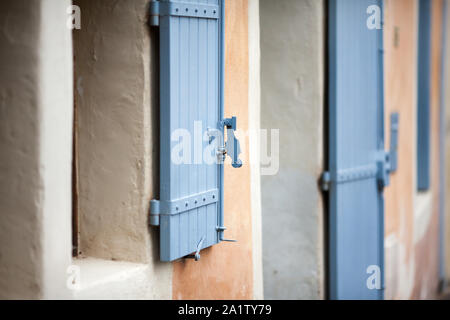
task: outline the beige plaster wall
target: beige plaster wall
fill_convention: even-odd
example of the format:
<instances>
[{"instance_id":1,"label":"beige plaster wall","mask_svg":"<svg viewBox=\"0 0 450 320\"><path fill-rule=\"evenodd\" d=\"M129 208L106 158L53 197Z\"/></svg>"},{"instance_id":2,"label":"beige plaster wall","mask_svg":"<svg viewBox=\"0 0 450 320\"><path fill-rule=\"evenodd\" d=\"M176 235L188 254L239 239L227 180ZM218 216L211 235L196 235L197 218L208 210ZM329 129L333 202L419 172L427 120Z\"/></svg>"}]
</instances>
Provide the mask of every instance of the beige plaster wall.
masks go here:
<instances>
[{"instance_id":1,"label":"beige plaster wall","mask_svg":"<svg viewBox=\"0 0 450 320\"><path fill-rule=\"evenodd\" d=\"M106 259L139 262L150 260L152 253L147 223L149 201L152 195L152 149L158 145L152 139L150 106L152 102L150 93L151 77L149 32L146 23L146 13L147 1L81 1L74 1L80 7L82 15L81 30L74 30L74 52L75 66L78 149L77 159L78 163L79 252L81 255Z\"/></svg>"},{"instance_id":2,"label":"beige plaster wall","mask_svg":"<svg viewBox=\"0 0 450 320\"><path fill-rule=\"evenodd\" d=\"M42 296L42 276L40 272L42 265L42 246L40 234L42 223L42 196L40 191L41 179L39 168L39 124L35 121L39 113L39 89L36 85L39 74L39 56L38 58L40 25L39 2L22 1L0 2L0 44L0 147L2 151L0 157L0 298L34 298Z\"/></svg>"},{"instance_id":3,"label":"beige plaster wall","mask_svg":"<svg viewBox=\"0 0 450 320\"><path fill-rule=\"evenodd\" d=\"M324 297L324 228L322 198L317 182L322 172L324 158L323 131L325 55L325 1L309 0L286 0L280 1L260 0L261 22L261 128L266 129L279 129L279 171L274 175L261 176L262 204L264 295L268 299L319 299Z\"/></svg>"},{"instance_id":4,"label":"beige plaster wall","mask_svg":"<svg viewBox=\"0 0 450 320\"><path fill-rule=\"evenodd\" d=\"M253 246L252 250L253 258L253 299L263 299L263 276L262 253L261 188L260 147L260 135L259 137L261 116L260 112L261 102L260 63L260 12L259 8L260 4L259 0L248 0L249 56L249 152L250 174L252 221L252 242Z\"/></svg>"},{"instance_id":5,"label":"beige plaster wall","mask_svg":"<svg viewBox=\"0 0 450 320\"><path fill-rule=\"evenodd\" d=\"M71 173L72 97L71 29L66 28L66 9L70 1L49 0L31 1L1 1L0 6L0 146L0 251L0 298L42 298L69 297L65 286L66 269L70 262Z\"/></svg>"}]
</instances>

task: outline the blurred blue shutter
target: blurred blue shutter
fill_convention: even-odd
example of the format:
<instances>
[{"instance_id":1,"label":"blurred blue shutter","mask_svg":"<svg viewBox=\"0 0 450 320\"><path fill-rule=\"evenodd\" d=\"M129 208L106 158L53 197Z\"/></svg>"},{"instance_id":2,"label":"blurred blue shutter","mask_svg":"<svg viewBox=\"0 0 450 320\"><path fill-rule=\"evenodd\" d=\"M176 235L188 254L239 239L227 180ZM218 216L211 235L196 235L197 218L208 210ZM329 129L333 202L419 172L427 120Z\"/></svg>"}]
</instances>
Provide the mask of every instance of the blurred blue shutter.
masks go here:
<instances>
[{"instance_id":1,"label":"blurred blue shutter","mask_svg":"<svg viewBox=\"0 0 450 320\"><path fill-rule=\"evenodd\" d=\"M418 94L417 117L417 168L418 190L424 191L429 189L430 185L430 106L431 48L431 0L420 0L419 5L419 28L418 51Z\"/></svg>"},{"instance_id":2,"label":"blurred blue shutter","mask_svg":"<svg viewBox=\"0 0 450 320\"><path fill-rule=\"evenodd\" d=\"M223 218L223 165L215 163L207 164L202 159L203 150L211 143L218 143L217 139L199 141L195 134L201 133L202 138L207 129L223 132L222 118L223 110L223 2L219 0L163 1L153 3L151 23L160 25L160 33L160 200L153 200L151 206L151 224L160 226L160 260L165 261L173 261L220 242ZM178 165L171 160L171 152L180 141L172 141L171 136L176 129L184 129L191 134L191 163ZM197 122L197 129L194 129L194 122Z\"/></svg>"},{"instance_id":3,"label":"blurred blue shutter","mask_svg":"<svg viewBox=\"0 0 450 320\"><path fill-rule=\"evenodd\" d=\"M329 172L324 176L328 181L330 214L329 219L329 258L330 270L329 281L330 299L383 299L384 239L383 199L382 190L388 184L389 167L389 153L384 151L383 116L383 53L382 48L383 34L381 29L369 29L366 22L370 15L366 13L369 6L376 5L382 10L382 1L368 0L330 0L329 11ZM380 271L378 278L381 285L378 289L370 289L367 285L367 281L377 267Z\"/></svg>"}]
</instances>

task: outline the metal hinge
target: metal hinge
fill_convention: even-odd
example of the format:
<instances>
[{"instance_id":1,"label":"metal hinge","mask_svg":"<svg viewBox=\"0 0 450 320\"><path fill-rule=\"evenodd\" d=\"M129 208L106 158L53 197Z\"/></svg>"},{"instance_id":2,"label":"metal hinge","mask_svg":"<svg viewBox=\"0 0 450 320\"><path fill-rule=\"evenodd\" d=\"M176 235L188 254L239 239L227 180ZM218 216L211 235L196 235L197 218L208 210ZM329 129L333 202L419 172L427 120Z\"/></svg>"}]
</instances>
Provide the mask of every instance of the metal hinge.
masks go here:
<instances>
[{"instance_id":1,"label":"metal hinge","mask_svg":"<svg viewBox=\"0 0 450 320\"><path fill-rule=\"evenodd\" d=\"M377 168L375 164L369 164L351 168L342 169L337 172L335 176L327 171L322 174L320 180L320 187L322 191L329 191L332 184L342 184L360 180L368 179L376 177L377 173Z\"/></svg>"},{"instance_id":2,"label":"metal hinge","mask_svg":"<svg viewBox=\"0 0 450 320\"><path fill-rule=\"evenodd\" d=\"M357 180L366 179L376 177L380 189L384 188L388 186L390 182L390 174L394 173L397 169L398 155L397 149L398 149L399 113L392 113L390 119L390 129L391 135L389 151L380 151L377 156L376 164L370 164L353 168L339 170L336 174L336 176L332 176L330 172L326 171L320 176L319 184L322 191L329 191L332 184L333 183L339 184Z\"/></svg>"},{"instance_id":3,"label":"metal hinge","mask_svg":"<svg viewBox=\"0 0 450 320\"><path fill-rule=\"evenodd\" d=\"M327 171L322 173L319 181L320 189L323 191L329 191L333 183L334 184L342 184L355 181L373 178L377 179L380 188L386 187L389 183L389 175L391 171L390 162L390 152L381 151L378 156L378 160L374 164L370 164L352 168L343 169L338 171L335 176Z\"/></svg>"},{"instance_id":4,"label":"metal hinge","mask_svg":"<svg viewBox=\"0 0 450 320\"><path fill-rule=\"evenodd\" d=\"M160 224L160 201L158 200L151 200L150 203L150 219L149 224L153 226L159 226Z\"/></svg>"},{"instance_id":5,"label":"metal hinge","mask_svg":"<svg viewBox=\"0 0 450 320\"><path fill-rule=\"evenodd\" d=\"M155 226L159 225L159 217L161 214L170 215L176 215L188 211L209 205L218 202L219 198L219 189L212 189L207 191L190 195L191 196L183 197L178 199L167 201L155 200L151 200L150 217L150 224Z\"/></svg>"},{"instance_id":6,"label":"metal hinge","mask_svg":"<svg viewBox=\"0 0 450 320\"><path fill-rule=\"evenodd\" d=\"M320 183L319 181L320 187L320 189L323 191L329 191L331 182L331 177L330 172L326 171L324 172L323 172L320 178Z\"/></svg>"},{"instance_id":7,"label":"metal hinge","mask_svg":"<svg viewBox=\"0 0 450 320\"><path fill-rule=\"evenodd\" d=\"M382 151L380 151L377 163L377 179L379 188L382 189L388 186L390 182L391 165L390 156L390 152Z\"/></svg>"},{"instance_id":8,"label":"metal hinge","mask_svg":"<svg viewBox=\"0 0 450 320\"><path fill-rule=\"evenodd\" d=\"M150 4L150 21L149 19L150 26L159 26L159 20L160 10L159 6L160 2L158 1L151 1Z\"/></svg>"},{"instance_id":9,"label":"metal hinge","mask_svg":"<svg viewBox=\"0 0 450 320\"><path fill-rule=\"evenodd\" d=\"M326 171L321 175L319 184L322 191L329 191L332 184L341 184L359 180L374 178L376 177L379 187L383 188L389 185L389 176L391 172L390 152L380 151L378 157L376 164L370 164L362 166L339 170L335 176L332 176L330 172Z\"/></svg>"}]
</instances>

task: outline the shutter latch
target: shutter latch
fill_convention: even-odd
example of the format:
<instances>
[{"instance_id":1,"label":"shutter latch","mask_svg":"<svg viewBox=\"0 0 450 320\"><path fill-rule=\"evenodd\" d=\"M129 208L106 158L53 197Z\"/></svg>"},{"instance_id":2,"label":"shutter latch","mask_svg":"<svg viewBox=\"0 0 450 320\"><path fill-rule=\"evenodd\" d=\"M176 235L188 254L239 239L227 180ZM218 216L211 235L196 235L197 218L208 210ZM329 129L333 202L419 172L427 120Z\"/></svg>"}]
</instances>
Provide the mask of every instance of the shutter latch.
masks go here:
<instances>
[{"instance_id":1,"label":"shutter latch","mask_svg":"<svg viewBox=\"0 0 450 320\"><path fill-rule=\"evenodd\" d=\"M398 142L399 118L399 113L392 113L390 119L390 144L389 151L384 151L384 150L380 152L379 160L377 161L378 173L378 177L379 187L382 188L389 186L389 176L397 170L398 154L397 156Z\"/></svg>"},{"instance_id":2,"label":"shutter latch","mask_svg":"<svg viewBox=\"0 0 450 320\"><path fill-rule=\"evenodd\" d=\"M235 137L235 131L237 127L237 120L235 116L231 118L227 118L222 121L222 125L227 128L227 140L224 147L219 148L218 152L223 154L223 156L227 155L231 157L233 167L238 168L242 167L242 162L239 158L239 154L241 153L239 140Z\"/></svg>"}]
</instances>

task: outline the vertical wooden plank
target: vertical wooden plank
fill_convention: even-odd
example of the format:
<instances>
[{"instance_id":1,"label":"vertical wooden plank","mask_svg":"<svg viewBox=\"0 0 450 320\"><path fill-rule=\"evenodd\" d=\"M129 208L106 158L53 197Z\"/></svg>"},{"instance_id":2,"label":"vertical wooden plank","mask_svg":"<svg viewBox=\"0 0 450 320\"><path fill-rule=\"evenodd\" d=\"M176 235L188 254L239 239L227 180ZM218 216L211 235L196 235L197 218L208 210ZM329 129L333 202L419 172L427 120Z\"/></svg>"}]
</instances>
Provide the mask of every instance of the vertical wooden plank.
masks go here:
<instances>
[{"instance_id":1,"label":"vertical wooden plank","mask_svg":"<svg viewBox=\"0 0 450 320\"><path fill-rule=\"evenodd\" d=\"M206 60L207 62L207 21L201 18L198 23L198 48L198 72L199 76L198 80L199 98L198 96L199 108L199 114L198 116L207 114L208 104L207 95L204 93L207 92L208 84L207 78L208 76ZM198 220L200 224L199 228L206 236L205 242L208 246L212 241L211 236L209 236L207 231L208 229L207 208L202 206L199 210ZM200 190L207 190L207 185L208 177L207 173L208 169L206 166L201 166L198 173L198 186ZM202 121L204 131L208 125L207 121ZM203 140L202 147L202 151L208 145ZM202 0L201 3L206 3L206 0Z\"/></svg>"}]
</instances>

